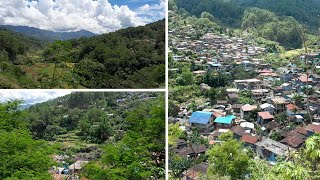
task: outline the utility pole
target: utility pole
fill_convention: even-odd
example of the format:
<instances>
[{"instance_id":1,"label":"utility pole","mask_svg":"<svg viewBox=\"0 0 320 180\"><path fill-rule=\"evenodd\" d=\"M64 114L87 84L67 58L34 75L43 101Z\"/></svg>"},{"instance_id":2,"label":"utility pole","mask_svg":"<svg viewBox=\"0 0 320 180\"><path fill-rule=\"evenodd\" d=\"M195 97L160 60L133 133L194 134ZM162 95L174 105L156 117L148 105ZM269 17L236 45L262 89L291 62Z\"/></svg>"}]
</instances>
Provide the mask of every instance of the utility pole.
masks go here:
<instances>
[{"instance_id":1,"label":"utility pole","mask_svg":"<svg viewBox=\"0 0 320 180\"><path fill-rule=\"evenodd\" d=\"M56 71L57 63L58 60L56 56L54 59L54 66L52 78L51 83L50 87L51 85L51 88L54 88L55 84L54 86L55 80ZM60 47L58 50L58 55L60 52Z\"/></svg>"},{"instance_id":2,"label":"utility pole","mask_svg":"<svg viewBox=\"0 0 320 180\"><path fill-rule=\"evenodd\" d=\"M308 58L306 58L310 56L310 53L309 53L307 48L305 36L305 31L308 29L303 28L303 25L302 27L302 31L300 35L301 37L301 39L303 43L305 53L305 57L306 73L306 88L307 104L307 109L310 120L312 123L312 119L310 111L309 96L309 83L308 85L309 77L309 71Z\"/></svg>"}]
</instances>

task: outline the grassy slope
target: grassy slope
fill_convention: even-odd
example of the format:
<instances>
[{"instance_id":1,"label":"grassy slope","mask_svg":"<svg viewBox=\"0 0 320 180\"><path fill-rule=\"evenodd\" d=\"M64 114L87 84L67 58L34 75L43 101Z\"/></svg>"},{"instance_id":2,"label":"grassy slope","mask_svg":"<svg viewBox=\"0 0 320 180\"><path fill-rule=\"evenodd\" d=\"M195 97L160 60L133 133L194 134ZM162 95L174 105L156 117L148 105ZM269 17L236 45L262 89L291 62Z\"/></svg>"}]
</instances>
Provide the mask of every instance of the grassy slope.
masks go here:
<instances>
[{"instance_id":1,"label":"grassy slope","mask_svg":"<svg viewBox=\"0 0 320 180\"><path fill-rule=\"evenodd\" d=\"M52 142L56 143L60 143L63 147L68 147L74 149L78 149L85 148L93 146L97 146L97 144L87 142L81 139L80 138L80 137L76 135L77 131L71 131L71 132L57 136L56 140Z\"/></svg>"}]
</instances>

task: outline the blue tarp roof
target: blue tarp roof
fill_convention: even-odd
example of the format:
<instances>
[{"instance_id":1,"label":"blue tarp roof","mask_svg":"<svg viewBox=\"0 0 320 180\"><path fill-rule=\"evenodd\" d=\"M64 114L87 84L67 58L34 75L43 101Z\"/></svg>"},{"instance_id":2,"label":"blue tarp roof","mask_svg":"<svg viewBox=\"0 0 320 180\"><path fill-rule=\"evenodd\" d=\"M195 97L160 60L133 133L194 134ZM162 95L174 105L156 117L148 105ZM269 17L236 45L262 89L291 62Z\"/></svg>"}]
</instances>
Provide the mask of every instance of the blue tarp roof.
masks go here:
<instances>
[{"instance_id":1,"label":"blue tarp roof","mask_svg":"<svg viewBox=\"0 0 320 180\"><path fill-rule=\"evenodd\" d=\"M236 118L235 116L231 115L224 117L217 117L214 122L217 123L227 124L231 124L232 120Z\"/></svg>"},{"instance_id":2,"label":"blue tarp roof","mask_svg":"<svg viewBox=\"0 0 320 180\"><path fill-rule=\"evenodd\" d=\"M207 124L211 117L213 113L211 112L198 111L194 112L191 116L189 120L190 123Z\"/></svg>"}]
</instances>

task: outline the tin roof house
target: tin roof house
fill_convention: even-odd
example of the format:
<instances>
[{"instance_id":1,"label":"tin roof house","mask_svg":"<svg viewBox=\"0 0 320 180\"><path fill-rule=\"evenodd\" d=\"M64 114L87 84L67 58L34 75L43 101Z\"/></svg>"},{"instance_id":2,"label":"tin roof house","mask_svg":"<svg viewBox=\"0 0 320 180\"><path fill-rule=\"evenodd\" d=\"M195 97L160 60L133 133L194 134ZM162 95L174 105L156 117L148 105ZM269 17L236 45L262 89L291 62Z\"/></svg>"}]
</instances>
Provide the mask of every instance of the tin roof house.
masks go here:
<instances>
[{"instance_id":1,"label":"tin roof house","mask_svg":"<svg viewBox=\"0 0 320 180\"><path fill-rule=\"evenodd\" d=\"M228 115L230 116L221 117L217 117L214 122L217 128L218 127L227 128L231 128L234 123L234 120L236 117L232 115Z\"/></svg>"},{"instance_id":2,"label":"tin roof house","mask_svg":"<svg viewBox=\"0 0 320 180\"><path fill-rule=\"evenodd\" d=\"M211 112L199 111L195 111L197 112L192 113L191 118L190 116L189 123L192 125L190 126L196 127L201 131L199 132L209 133L210 131L213 127L213 120L215 117L213 113Z\"/></svg>"},{"instance_id":3,"label":"tin roof house","mask_svg":"<svg viewBox=\"0 0 320 180\"><path fill-rule=\"evenodd\" d=\"M275 165L276 163L277 157L285 157L289 156L290 153L295 151L294 149L286 145L268 138L267 139L263 139L263 140L256 143L256 152L258 156L263 158L267 160L270 164Z\"/></svg>"}]
</instances>

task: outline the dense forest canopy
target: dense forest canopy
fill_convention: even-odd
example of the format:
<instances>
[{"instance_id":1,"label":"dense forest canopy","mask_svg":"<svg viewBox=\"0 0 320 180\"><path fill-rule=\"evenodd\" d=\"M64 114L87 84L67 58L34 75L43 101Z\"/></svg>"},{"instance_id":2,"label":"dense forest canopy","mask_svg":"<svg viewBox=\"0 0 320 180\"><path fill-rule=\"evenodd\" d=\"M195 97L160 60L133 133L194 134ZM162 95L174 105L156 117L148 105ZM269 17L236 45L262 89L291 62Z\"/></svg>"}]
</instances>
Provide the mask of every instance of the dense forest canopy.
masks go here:
<instances>
[{"instance_id":1,"label":"dense forest canopy","mask_svg":"<svg viewBox=\"0 0 320 180\"><path fill-rule=\"evenodd\" d=\"M245 11L241 26L244 29L249 29L251 28L256 29L257 35L266 39L273 41L278 42L285 47L290 48L300 48L302 44L302 41L300 36L301 32L301 27L297 21L292 17L279 17L274 13L267 10L256 8L250 8Z\"/></svg>"},{"instance_id":2,"label":"dense forest canopy","mask_svg":"<svg viewBox=\"0 0 320 180\"><path fill-rule=\"evenodd\" d=\"M28 51L34 50L39 48L44 47L44 42L38 40L34 38L28 37L21 34L15 33L5 29L0 29L0 43L1 61L13 61L13 63L16 59L17 61L18 55L23 55Z\"/></svg>"},{"instance_id":3,"label":"dense forest canopy","mask_svg":"<svg viewBox=\"0 0 320 180\"><path fill-rule=\"evenodd\" d=\"M0 48L0 70L3 74L0 77L0 87L5 88L154 88L164 86L165 78L165 27L164 19L144 26L136 27L132 27L114 32L89 38L83 38L64 41L59 40L49 44L38 41L33 38L6 30L0 30L0 39L1 43Z\"/></svg>"},{"instance_id":4,"label":"dense forest canopy","mask_svg":"<svg viewBox=\"0 0 320 180\"><path fill-rule=\"evenodd\" d=\"M148 179L152 178L162 179L165 175L165 115L164 96L160 93L143 93L77 92L32 106L27 109L21 110L19 101L0 103L0 158L1 162L0 169L0 179L51 179L50 175L48 170L53 166L59 166L59 163L53 161L51 155L56 154L68 155L72 158L65 161L72 163L76 161L71 157L86 154L91 157L90 163L84 168L80 176L92 179Z\"/></svg>"},{"instance_id":5,"label":"dense forest canopy","mask_svg":"<svg viewBox=\"0 0 320 180\"><path fill-rule=\"evenodd\" d=\"M113 144L108 144L104 149L104 153L102 156L101 162L95 162L87 165L84 173L88 177L92 179L116 179L162 179L165 175L165 170L164 166L165 160L165 111L164 100L158 104L141 105L128 114L125 121L126 129L125 134L121 140Z\"/></svg>"},{"instance_id":6,"label":"dense forest canopy","mask_svg":"<svg viewBox=\"0 0 320 180\"><path fill-rule=\"evenodd\" d=\"M186 10L192 15L200 16L202 12L206 11L210 13L215 17L220 19L222 23L236 27L238 27L242 24L240 22L245 10L249 8L255 7L265 9L275 13L278 15L292 16L300 22L308 24L306 25L311 27L311 29L316 30L320 25L319 19L318 15L320 14L320 2L316 0L258 0L260 1L254 0L203 0L200 2L196 0L175 0L178 7Z\"/></svg>"},{"instance_id":7,"label":"dense forest canopy","mask_svg":"<svg viewBox=\"0 0 320 180\"><path fill-rule=\"evenodd\" d=\"M102 143L114 134L114 130L118 131L121 130L126 130L128 124L124 123L123 119L128 116L126 109L133 109L136 105L141 103L144 100L139 100L139 97L147 96L149 95L141 95L121 93L91 92L77 92L49 101L32 106L28 109L29 115L27 118L31 131L36 139L55 140L58 135L65 134L69 131L78 130L77 135L86 140L97 143ZM151 101L146 101L145 104L150 106ZM124 101L125 105L121 105L120 101ZM158 94L154 94L156 98Z\"/></svg>"},{"instance_id":8,"label":"dense forest canopy","mask_svg":"<svg viewBox=\"0 0 320 180\"><path fill-rule=\"evenodd\" d=\"M93 88L95 87L100 88L132 87L158 87L160 83L164 83L164 74L165 70L164 65L165 43L164 28L164 21L160 21L143 27L131 28L95 37L90 39L85 39L80 45L79 58L75 59L81 59L75 67L75 71L81 80L80 82L83 86Z\"/></svg>"}]
</instances>

